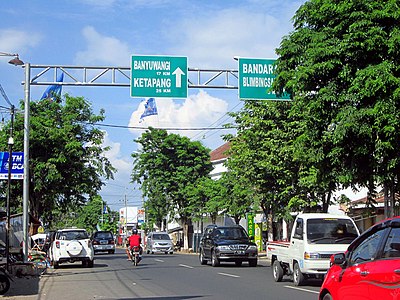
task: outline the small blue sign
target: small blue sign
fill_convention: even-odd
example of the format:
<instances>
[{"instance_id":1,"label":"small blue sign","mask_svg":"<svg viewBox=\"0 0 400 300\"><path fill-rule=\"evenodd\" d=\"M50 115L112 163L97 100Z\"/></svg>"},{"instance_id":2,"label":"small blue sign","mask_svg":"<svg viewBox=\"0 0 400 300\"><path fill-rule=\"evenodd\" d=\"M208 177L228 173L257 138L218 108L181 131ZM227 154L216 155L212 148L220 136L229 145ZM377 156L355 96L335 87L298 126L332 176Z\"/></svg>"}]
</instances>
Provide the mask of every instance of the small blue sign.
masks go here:
<instances>
[{"instance_id":1,"label":"small blue sign","mask_svg":"<svg viewBox=\"0 0 400 300\"><path fill-rule=\"evenodd\" d=\"M12 155L11 179L23 179L24 167L24 153L22 152L13 152ZM9 156L9 152L0 152L0 179L8 179Z\"/></svg>"}]
</instances>

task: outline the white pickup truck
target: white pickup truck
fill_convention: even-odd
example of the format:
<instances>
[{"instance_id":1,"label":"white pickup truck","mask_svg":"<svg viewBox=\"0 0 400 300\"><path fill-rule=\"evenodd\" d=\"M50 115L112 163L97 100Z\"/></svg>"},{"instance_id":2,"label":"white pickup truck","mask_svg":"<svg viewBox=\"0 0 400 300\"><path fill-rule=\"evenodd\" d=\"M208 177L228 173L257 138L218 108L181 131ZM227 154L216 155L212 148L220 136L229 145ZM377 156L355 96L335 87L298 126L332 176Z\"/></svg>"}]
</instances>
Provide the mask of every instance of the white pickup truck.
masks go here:
<instances>
[{"instance_id":1,"label":"white pickup truck","mask_svg":"<svg viewBox=\"0 0 400 300\"><path fill-rule=\"evenodd\" d=\"M306 213L297 215L292 230L289 242L267 242L267 256L271 262L273 276L275 281L280 282L284 275L293 275L293 283L298 286L303 284L307 278L322 278L326 273L330 266L330 258L332 254L346 251L347 247L355 238L359 236L359 231L353 220L349 216L320 213Z\"/></svg>"}]
</instances>

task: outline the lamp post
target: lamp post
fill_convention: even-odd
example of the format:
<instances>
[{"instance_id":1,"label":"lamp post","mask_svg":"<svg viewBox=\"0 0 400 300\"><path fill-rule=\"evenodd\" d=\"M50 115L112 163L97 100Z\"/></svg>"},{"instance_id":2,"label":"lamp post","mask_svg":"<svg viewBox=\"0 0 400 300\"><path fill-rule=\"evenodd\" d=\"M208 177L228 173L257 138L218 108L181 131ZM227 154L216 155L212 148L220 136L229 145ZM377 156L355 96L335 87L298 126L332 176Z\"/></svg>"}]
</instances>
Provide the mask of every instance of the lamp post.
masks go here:
<instances>
[{"instance_id":1,"label":"lamp post","mask_svg":"<svg viewBox=\"0 0 400 300\"><path fill-rule=\"evenodd\" d=\"M11 186L11 175L13 162L12 155L12 150L14 142L13 136L14 118L15 107L9 102L7 97L4 95L8 103L10 104L10 112L11 118L10 135L8 141L8 152L9 156L8 161L7 193L6 206L6 242L5 240L6 247L5 251L6 259L6 269L8 272L9 268L10 238L9 239L10 231L10 208ZM8 56L15 57L8 62L15 66L19 66L25 64L19 58L18 54L7 53L5 52L0 52L0 56Z\"/></svg>"},{"instance_id":2,"label":"lamp post","mask_svg":"<svg viewBox=\"0 0 400 300\"><path fill-rule=\"evenodd\" d=\"M29 191L27 190L30 186L26 183L29 182L29 159L28 161L29 149L29 101L30 87L29 82L25 84L25 109L24 132L24 150L28 149L28 151L24 152L24 180L23 203L23 239L24 261L27 261L28 247L28 234L27 230L28 210L28 204ZM7 204L6 213L7 217L6 232L6 266L8 271L9 255L9 239L10 217L10 203L11 181L12 155L13 137L14 107L10 102L11 108L11 123L10 136L8 141L9 153L8 183L7 190ZM19 59L19 54L13 53L0 52L0 56L4 56L15 57L7 63L17 66L21 66L25 64L23 61ZM25 78L30 78L30 65L26 63L25 68ZM27 102L28 106L26 106Z\"/></svg>"}]
</instances>

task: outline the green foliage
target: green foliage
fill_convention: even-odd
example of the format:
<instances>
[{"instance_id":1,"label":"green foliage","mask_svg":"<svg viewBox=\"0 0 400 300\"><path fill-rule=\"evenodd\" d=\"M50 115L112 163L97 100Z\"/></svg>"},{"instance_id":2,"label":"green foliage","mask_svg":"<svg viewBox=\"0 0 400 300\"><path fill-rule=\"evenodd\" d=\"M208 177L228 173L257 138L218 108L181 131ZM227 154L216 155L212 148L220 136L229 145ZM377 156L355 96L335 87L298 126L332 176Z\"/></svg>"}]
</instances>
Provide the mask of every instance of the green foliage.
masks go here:
<instances>
[{"instance_id":1,"label":"green foliage","mask_svg":"<svg viewBox=\"0 0 400 300\"><path fill-rule=\"evenodd\" d=\"M194 142L185 137L174 134L168 134L165 130L150 128L140 138L136 140L141 146L141 153L133 153L134 163L132 175L132 180L141 183L142 192L147 198L145 205L146 209L146 213L150 220L154 220L157 225L161 224L162 220L169 214L173 217L177 216L184 225L191 220L192 216L198 215L198 208L201 203L201 197L197 196L197 181L209 175L212 168L209 158L209 150L204 147L200 142Z\"/></svg>"},{"instance_id":2,"label":"green foliage","mask_svg":"<svg viewBox=\"0 0 400 300\"><path fill-rule=\"evenodd\" d=\"M227 166L230 171L228 182L232 183L230 194L236 194L237 204L240 215L244 215L245 209L261 207L266 214L273 212L284 214L290 200L299 193L298 181L297 177L300 169L300 163L294 159L297 149L293 141L299 134L301 127L296 118L290 115L291 103L287 102L246 101L242 111L233 114L238 131L236 136L227 136L231 146L229 152L230 156L227 162ZM293 203L295 208L302 205L298 203Z\"/></svg>"},{"instance_id":3,"label":"green foliage","mask_svg":"<svg viewBox=\"0 0 400 300\"><path fill-rule=\"evenodd\" d=\"M327 0L309 0L294 15L294 31L284 38L277 52L279 56L277 67L278 76L275 82L275 88L278 92L284 89L290 91L294 100L291 112L297 114L305 132L297 138L298 154L309 165L299 174L302 185L313 187L318 197L329 204L331 192L342 186L363 186L374 192L377 184L397 186L398 191L399 164L398 147L400 143L400 103L399 99L400 67L399 55L400 35L400 23L399 2L392 0L341 1Z\"/></svg>"},{"instance_id":4,"label":"green foliage","mask_svg":"<svg viewBox=\"0 0 400 300\"><path fill-rule=\"evenodd\" d=\"M93 233L99 229L112 231L114 234L117 233L118 219L118 212L112 211L106 206L107 213L102 213L105 205L104 202L100 196L95 196L90 199L83 205L75 208L70 207L69 206L67 212L56 209L53 212L53 218L50 229L55 229L71 227L85 228L89 233Z\"/></svg>"},{"instance_id":5,"label":"green foliage","mask_svg":"<svg viewBox=\"0 0 400 300\"><path fill-rule=\"evenodd\" d=\"M53 101L49 99L30 103L30 132L29 136L30 150L30 211L34 216L39 217L46 223L54 221L54 211L58 211L61 215L70 212L76 212L86 201L87 196L94 197L102 187L102 179L112 178L114 169L103 153L108 149L102 147L104 133L91 124L104 120L104 114L102 110L99 115L94 114L90 104L83 97L70 97L67 93L63 100L59 99ZM23 128L24 124L23 115L17 114L15 119L14 134L14 151L23 151ZM22 182L13 183L13 194L22 195ZM0 139L2 145L6 142L8 126L1 132ZM14 201L11 206L16 206Z\"/></svg>"},{"instance_id":6,"label":"green foliage","mask_svg":"<svg viewBox=\"0 0 400 300\"><path fill-rule=\"evenodd\" d=\"M227 172L222 174L222 177L218 181L220 187L219 196L217 197L219 206L221 208L226 212L226 214L234 218L236 224L239 224L241 218L243 218L247 213L258 209L258 207L252 207L257 203L255 200L256 198L253 192L252 187L248 185L246 181L241 177L235 176L235 172Z\"/></svg>"}]
</instances>

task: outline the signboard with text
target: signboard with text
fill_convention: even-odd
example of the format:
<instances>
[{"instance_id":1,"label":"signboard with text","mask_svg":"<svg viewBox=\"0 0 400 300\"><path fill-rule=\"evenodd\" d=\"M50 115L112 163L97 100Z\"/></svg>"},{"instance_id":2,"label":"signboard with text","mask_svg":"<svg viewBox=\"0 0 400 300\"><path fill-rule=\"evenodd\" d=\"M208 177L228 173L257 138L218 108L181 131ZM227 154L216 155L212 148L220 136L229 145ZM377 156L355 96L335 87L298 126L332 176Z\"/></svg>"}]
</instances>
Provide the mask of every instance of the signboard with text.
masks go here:
<instances>
[{"instance_id":1,"label":"signboard with text","mask_svg":"<svg viewBox=\"0 0 400 300\"><path fill-rule=\"evenodd\" d=\"M249 213L246 217L247 217L247 225L248 233L249 237L254 237L255 235L255 228L254 215Z\"/></svg>"},{"instance_id":2,"label":"signboard with text","mask_svg":"<svg viewBox=\"0 0 400 300\"><path fill-rule=\"evenodd\" d=\"M159 97L182 98L186 98L188 94L188 68L187 57L167 56L154 56L132 55L131 68L131 97Z\"/></svg>"},{"instance_id":3,"label":"signboard with text","mask_svg":"<svg viewBox=\"0 0 400 300\"><path fill-rule=\"evenodd\" d=\"M23 179L24 165L24 153L22 152L12 152L12 162L11 175L11 179ZM9 161L9 152L0 152L0 179L8 179Z\"/></svg>"},{"instance_id":4,"label":"signboard with text","mask_svg":"<svg viewBox=\"0 0 400 300\"><path fill-rule=\"evenodd\" d=\"M265 59L243 58L239 58L239 70L238 68L239 82L238 86L239 90L239 98L245 100L290 100L290 95L286 93L278 95L273 92L271 88L274 80L276 76L275 71L275 59Z\"/></svg>"}]
</instances>

